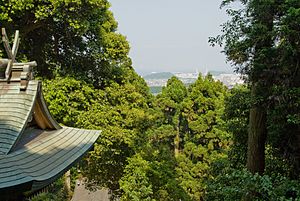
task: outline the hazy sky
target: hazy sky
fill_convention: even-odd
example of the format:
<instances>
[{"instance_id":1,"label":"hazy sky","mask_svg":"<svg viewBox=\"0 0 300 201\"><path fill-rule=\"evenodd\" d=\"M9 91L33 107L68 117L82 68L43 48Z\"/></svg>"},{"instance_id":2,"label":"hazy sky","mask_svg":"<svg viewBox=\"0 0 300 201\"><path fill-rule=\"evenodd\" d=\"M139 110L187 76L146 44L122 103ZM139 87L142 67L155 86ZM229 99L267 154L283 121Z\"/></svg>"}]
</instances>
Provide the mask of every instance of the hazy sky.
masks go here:
<instances>
[{"instance_id":1,"label":"hazy sky","mask_svg":"<svg viewBox=\"0 0 300 201\"><path fill-rule=\"evenodd\" d=\"M174 72L178 71L183 72L194 72L197 70L204 73L205 69L212 70L232 71L230 65L226 64L224 55L220 53L221 49L217 47L210 47L208 43L208 37L216 35L220 33L220 25L228 19L224 10L218 9L222 0L126 0L110 0L112 5L111 9L115 17L119 24L119 32L126 36L131 46L130 56L133 61L133 65L136 71L141 74L146 74L152 72L163 72L165 71Z\"/></svg>"}]
</instances>

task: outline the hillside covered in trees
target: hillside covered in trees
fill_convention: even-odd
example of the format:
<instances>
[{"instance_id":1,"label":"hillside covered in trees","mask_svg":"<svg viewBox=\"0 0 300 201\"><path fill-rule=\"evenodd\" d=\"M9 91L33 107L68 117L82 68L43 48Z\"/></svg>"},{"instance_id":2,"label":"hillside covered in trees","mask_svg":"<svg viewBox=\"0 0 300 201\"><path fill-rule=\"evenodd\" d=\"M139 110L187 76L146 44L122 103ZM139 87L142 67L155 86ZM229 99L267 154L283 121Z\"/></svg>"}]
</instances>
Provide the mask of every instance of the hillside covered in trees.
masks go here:
<instances>
[{"instance_id":1,"label":"hillside covered in trees","mask_svg":"<svg viewBox=\"0 0 300 201\"><path fill-rule=\"evenodd\" d=\"M159 95L153 96L145 82L134 70L129 55L129 44L125 37L117 32L117 23L109 9L110 5L107 0L5 0L0 2L0 23L11 35L16 29L20 30L21 40L18 61L36 60L38 64L35 74L44 82L45 98L52 115L63 125L81 128L103 130L93 149L70 173L75 177L80 169L80 175L87 179L87 188L105 188L109 190L112 200L133 201L180 201L219 200L229 201L240 200L300 200L300 186L299 182L300 162L300 2L296 0L248 0L238 1L242 6L234 11L229 5L236 0L223 0L222 7L227 10L230 20L222 25L222 35L208 39L212 46L219 45L223 47L228 60L236 71L244 76L246 84L229 90L220 82L213 80L210 74L204 77L200 74L196 82L187 87L177 77L171 77ZM45 192L37 196L31 200L49 200L66 201L70 198L65 191L62 178ZM0 56L6 56L1 48Z\"/></svg>"}]
</instances>

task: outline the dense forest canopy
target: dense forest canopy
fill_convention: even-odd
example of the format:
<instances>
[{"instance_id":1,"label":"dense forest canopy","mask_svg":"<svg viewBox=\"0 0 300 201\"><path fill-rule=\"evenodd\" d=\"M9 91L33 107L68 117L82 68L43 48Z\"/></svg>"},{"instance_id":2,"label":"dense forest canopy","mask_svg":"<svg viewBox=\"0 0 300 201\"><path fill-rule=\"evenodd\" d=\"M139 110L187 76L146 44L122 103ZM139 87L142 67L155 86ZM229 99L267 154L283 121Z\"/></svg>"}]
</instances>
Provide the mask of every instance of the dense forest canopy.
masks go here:
<instances>
[{"instance_id":1,"label":"dense forest canopy","mask_svg":"<svg viewBox=\"0 0 300 201\"><path fill-rule=\"evenodd\" d=\"M21 34L20 54L18 60L37 60L36 74L43 80L45 97L51 112L60 123L67 126L103 130L94 148L76 168L87 181L87 188L105 188L109 190L112 199L125 201L212 200L300 200L299 176L300 170L300 75L299 71L300 55L300 2L296 0L224 0L222 5L230 16L230 20L222 25L222 34L208 39L212 45L221 45L228 59L236 70L246 78L246 85L237 86L230 90L221 83L214 80L211 75L204 76L200 74L196 82L187 87L177 77L171 77L161 93L153 96L145 82L134 70L128 55L129 44L125 37L117 32L117 23L109 9L110 5L107 0L5 0L0 2L0 24L12 34L18 28ZM47 193L37 196L32 200L67 200L61 179ZM227 6L234 2L241 2L241 8L234 10ZM72 176L78 175L74 170Z\"/></svg>"},{"instance_id":2,"label":"dense forest canopy","mask_svg":"<svg viewBox=\"0 0 300 201\"><path fill-rule=\"evenodd\" d=\"M115 78L120 66L131 61L127 56L129 51L129 45L124 36L120 34L116 33L117 23L109 9L110 5L107 0L31 0L22 1L17 0L0 2L0 16L1 26L5 27L8 33L13 34L16 29L20 29L21 37L19 60L24 60L28 59L37 61L39 65L36 71L38 75L43 77L52 78L57 74L64 76L69 75L75 76L88 81L97 87L103 86L108 81Z\"/></svg>"}]
</instances>

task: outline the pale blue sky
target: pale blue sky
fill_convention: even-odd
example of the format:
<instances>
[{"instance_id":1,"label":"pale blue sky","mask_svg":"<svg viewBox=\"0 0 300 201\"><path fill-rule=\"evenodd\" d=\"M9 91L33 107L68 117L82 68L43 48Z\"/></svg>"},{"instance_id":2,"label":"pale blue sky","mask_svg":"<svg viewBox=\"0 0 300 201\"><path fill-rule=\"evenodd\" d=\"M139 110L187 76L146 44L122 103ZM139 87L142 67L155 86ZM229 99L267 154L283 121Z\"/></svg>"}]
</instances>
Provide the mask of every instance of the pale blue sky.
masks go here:
<instances>
[{"instance_id":1,"label":"pale blue sky","mask_svg":"<svg viewBox=\"0 0 300 201\"><path fill-rule=\"evenodd\" d=\"M202 73L206 69L210 70L231 71L230 65L225 63L225 56L220 52L222 48L214 47L210 47L208 43L208 37L220 34L220 25L228 19L224 10L218 9L222 0L127 0L110 0L112 5L111 9L115 17L119 24L119 32L126 36L131 46L130 56L133 61L133 65L136 71L140 74L146 74L152 72L195 72L197 68Z\"/></svg>"}]
</instances>

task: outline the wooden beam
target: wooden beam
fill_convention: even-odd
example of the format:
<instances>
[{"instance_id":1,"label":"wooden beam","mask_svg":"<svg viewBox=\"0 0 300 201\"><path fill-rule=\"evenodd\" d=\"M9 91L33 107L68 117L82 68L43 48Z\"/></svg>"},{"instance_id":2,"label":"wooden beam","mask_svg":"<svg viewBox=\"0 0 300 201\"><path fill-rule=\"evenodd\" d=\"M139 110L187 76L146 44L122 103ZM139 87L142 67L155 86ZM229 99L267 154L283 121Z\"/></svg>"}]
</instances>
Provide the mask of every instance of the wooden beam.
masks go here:
<instances>
[{"instance_id":1,"label":"wooden beam","mask_svg":"<svg viewBox=\"0 0 300 201\"><path fill-rule=\"evenodd\" d=\"M16 30L15 35L14 42L13 43L12 54L14 58L16 57L19 45L20 40L19 35L19 30Z\"/></svg>"},{"instance_id":2,"label":"wooden beam","mask_svg":"<svg viewBox=\"0 0 300 201\"><path fill-rule=\"evenodd\" d=\"M12 65L17 66L21 66L28 65L32 67L36 67L37 65L36 61L31 61L33 62L18 63L15 63ZM0 62L1 64L1 59Z\"/></svg>"},{"instance_id":3,"label":"wooden beam","mask_svg":"<svg viewBox=\"0 0 300 201\"><path fill-rule=\"evenodd\" d=\"M2 40L4 44L5 49L9 58L9 59L13 59L13 56L9 42L9 40L7 36L5 28L2 28Z\"/></svg>"},{"instance_id":4,"label":"wooden beam","mask_svg":"<svg viewBox=\"0 0 300 201\"><path fill-rule=\"evenodd\" d=\"M26 65L29 65L31 67L36 67L37 65L36 61L32 61L32 62L17 63L13 63L13 66L18 67ZM0 59L0 68L8 65L9 59Z\"/></svg>"},{"instance_id":5,"label":"wooden beam","mask_svg":"<svg viewBox=\"0 0 300 201\"><path fill-rule=\"evenodd\" d=\"M19 36L19 32L18 29L15 33L14 41L13 44L13 48L11 49L9 42L9 41L5 28L2 28L2 38L4 45L6 51L9 58L7 66L5 73L5 77L9 83L13 66L13 64L17 61L15 60L17 53L18 49L20 40Z\"/></svg>"},{"instance_id":6,"label":"wooden beam","mask_svg":"<svg viewBox=\"0 0 300 201\"><path fill-rule=\"evenodd\" d=\"M8 82L10 80L13 63L13 60L11 59L9 59L9 61L7 65L6 71L5 72L5 76Z\"/></svg>"}]
</instances>

